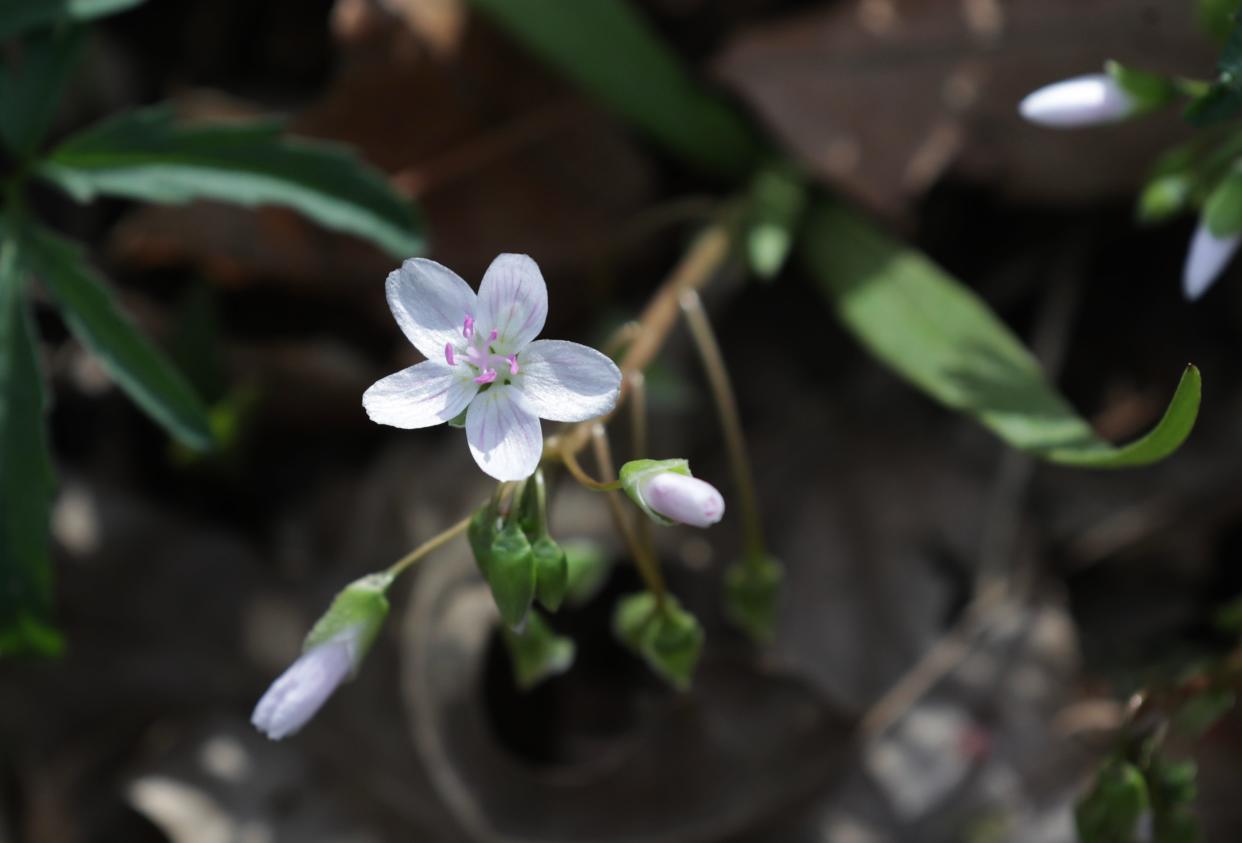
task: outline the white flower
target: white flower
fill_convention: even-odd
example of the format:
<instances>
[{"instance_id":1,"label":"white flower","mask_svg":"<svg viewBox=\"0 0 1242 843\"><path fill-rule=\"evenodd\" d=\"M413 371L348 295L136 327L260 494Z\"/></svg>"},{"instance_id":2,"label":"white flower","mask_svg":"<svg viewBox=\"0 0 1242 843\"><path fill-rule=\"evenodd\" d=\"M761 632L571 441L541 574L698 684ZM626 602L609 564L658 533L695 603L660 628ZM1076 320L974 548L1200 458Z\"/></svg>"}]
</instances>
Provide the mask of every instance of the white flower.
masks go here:
<instances>
[{"instance_id":1,"label":"white flower","mask_svg":"<svg viewBox=\"0 0 1242 843\"><path fill-rule=\"evenodd\" d=\"M611 412L618 398L622 375L610 359L592 348L568 341L536 340L547 315L547 287L535 262L526 255L502 254L486 270L477 295L457 274L432 260L411 258L386 278L388 304L401 330L427 360L377 381L363 396L364 407L372 421L408 429L427 427L451 420L466 410L466 435L473 458L486 473L501 481L525 479L538 467L543 445L539 418L568 422L582 421Z\"/></svg>"},{"instance_id":2,"label":"white flower","mask_svg":"<svg viewBox=\"0 0 1242 843\"><path fill-rule=\"evenodd\" d=\"M1198 299L1215 281L1230 261L1242 240L1242 236L1234 234L1219 238L1213 234L1205 222L1201 220L1194 233L1186 259L1183 274L1183 290L1186 297L1191 300Z\"/></svg>"},{"instance_id":3,"label":"white flower","mask_svg":"<svg viewBox=\"0 0 1242 843\"><path fill-rule=\"evenodd\" d=\"M298 731L308 722L342 682L352 673L357 661L359 634L352 629L347 629L338 635L306 650L270 687L258 703L252 716L252 724L272 739L281 739Z\"/></svg>"},{"instance_id":4,"label":"white flower","mask_svg":"<svg viewBox=\"0 0 1242 843\"><path fill-rule=\"evenodd\" d=\"M1019 105L1020 114L1028 121L1051 128L1078 128L1122 121L1133 114L1136 109L1136 100L1108 73L1098 73L1071 78L1045 86L1027 95Z\"/></svg>"},{"instance_id":5,"label":"white flower","mask_svg":"<svg viewBox=\"0 0 1242 843\"><path fill-rule=\"evenodd\" d=\"M638 485L638 491L649 507L657 513L672 521L697 527L704 528L719 522L723 515L725 506L723 498L717 489L703 480L674 472L662 472L643 478Z\"/></svg>"}]
</instances>

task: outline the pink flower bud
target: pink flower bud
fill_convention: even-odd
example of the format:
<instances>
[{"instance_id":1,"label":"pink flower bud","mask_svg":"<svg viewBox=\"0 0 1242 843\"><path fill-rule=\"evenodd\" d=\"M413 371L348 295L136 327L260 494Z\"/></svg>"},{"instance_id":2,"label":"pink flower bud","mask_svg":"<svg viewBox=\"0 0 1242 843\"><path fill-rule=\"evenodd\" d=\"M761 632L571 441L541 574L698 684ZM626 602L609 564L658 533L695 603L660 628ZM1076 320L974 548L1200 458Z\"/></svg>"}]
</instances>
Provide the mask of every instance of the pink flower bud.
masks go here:
<instances>
[{"instance_id":1,"label":"pink flower bud","mask_svg":"<svg viewBox=\"0 0 1242 843\"><path fill-rule=\"evenodd\" d=\"M650 509L669 520L701 528L717 523L723 515L725 507L723 498L717 489L710 484L696 478L670 471L655 474L641 481L640 494Z\"/></svg>"}]
</instances>

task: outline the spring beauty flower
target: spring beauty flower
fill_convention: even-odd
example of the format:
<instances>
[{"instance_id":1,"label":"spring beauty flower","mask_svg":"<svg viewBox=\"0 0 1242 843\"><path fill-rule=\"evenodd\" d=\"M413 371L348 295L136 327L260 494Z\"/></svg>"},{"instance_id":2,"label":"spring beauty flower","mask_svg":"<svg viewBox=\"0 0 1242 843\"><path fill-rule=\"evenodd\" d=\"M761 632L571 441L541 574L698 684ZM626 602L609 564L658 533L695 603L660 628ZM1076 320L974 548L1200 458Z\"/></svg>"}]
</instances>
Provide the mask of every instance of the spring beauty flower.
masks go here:
<instances>
[{"instance_id":1,"label":"spring beauty flower","mask_svg":"<svg viewBox=\"0 0 1242 843\"><path fill-rule=\"evenodd\" d=\"M1218 237L1212 233L1205 221L1200 220L1191 241L1185 263L1183 274L1183 292L1187 299L1194 300L1202 296L1215 281L1231 260L1242 241L1242 235L1229 235Z\"/></svg>"},{"instance_id":2,"label":"spring beauty flower","mask_svg":"<svg viewBox=\"0 0 1242 843\"><path fill-rule=\"evenodd\" d=\"M369 575L352 583L339 593L328 610L313 627L306 639L302 654L269 688L257 704L252 716L252 724L271 739L280 739L299 731L319 710L340 684L353 676L373 643L388 612L388 603L385 593L393 578L387 573Z\"/></svg>"},{"instance_id":3,"label":"spring beauty flower","mask_svg":"<svg viewBox=\"0 0 1242 843\"><path fill-rule=\"evenodd\" d=\"M582 421L606 414L616 406L622 374L609 358L588 346L557 340L535 340L545 324L548 302L545 282L536 263L526 255L501 254L488 266L477 294L455 273L432 260L411 258L386 278L388 304L402 332L427 360L377 381L363 396L363 405L372 421L406 429L421 428L447 422L465 412L466 437L473 457L482 470L501 482L528 478L538 466L543 446L540 418L565 422Z\"/></svg>"},{"instance_id":4,"label":"spring beauty flower","mask_svg":"<svg viewBox=\"0 0 1242 843\"><path fill-rule=\"evenodd\" d=\"M692 476L687 461L683 459L657 460L642 459L629 462L622 466L619 476L622 488L640 509L657 523L668 526L677 523L704 528L721 521L725 508L724 498L713 485Z\"/></svg>"},{"instance_id":5,"label":"spring beauty flower","mask_svg":"<svg viewBox=\"0 0 1242 843\"><path fill-rule=\"evenodd\" d=\"M1019 113L1030 122L1050 128L1077 128L1119 122L1133 115L1139 104L1113 75L1108 73L1095 73L1063 80L1043 87L1027 95L1019 105Z\"/></svg>"}]
</instances>

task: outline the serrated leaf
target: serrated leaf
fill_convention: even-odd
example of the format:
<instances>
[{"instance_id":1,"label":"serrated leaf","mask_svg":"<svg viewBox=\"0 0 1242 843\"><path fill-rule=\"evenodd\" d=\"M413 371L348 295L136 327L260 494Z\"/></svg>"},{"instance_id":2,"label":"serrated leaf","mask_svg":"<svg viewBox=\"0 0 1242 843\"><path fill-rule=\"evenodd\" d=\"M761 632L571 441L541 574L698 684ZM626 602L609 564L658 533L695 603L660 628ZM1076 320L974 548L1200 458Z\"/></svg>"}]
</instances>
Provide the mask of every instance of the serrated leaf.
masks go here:
<instances>
[{"instance_id":1,"label":"serrated leaf","mask_svg":"<svg viewBox=\"0 0 1242 843\"><path fill-rule=\"evenodd\" d=\"M974 418L1012 446L1051 462L1087 468L1112 468L1150 464L1171 455L1191 433L1198 411L1201 387L1198 369L1187 366L1163 418L1148 434L1120 448L1100 438L1049 383L1036 360L997 316L972 292L942 271L921 253L889 237L851 211L826 200L817 206L804 241L809 268L845 326L885 365L942 404Z\"/></svg>"},{"instance_id":2,"label":"serrated leaf","mask_svg":"<svg viewBox=\"0 0 1242 843\"><path fill-rule=\"evenodd\" d=\"M0 248L0 655L33 652L52 655L60 650L60 638L49 622L52 598L48 531L54 476L44 424L45 400L34 331L22 299L22 280L17 251L18 242L5 227Z\"/></svg>"},{"instance_id":3,"label":"serrated leaf","mask_svg":"<svg viewBox=\"0 0 1242 843\"><path fill-rule=\"evenodd\" d=\"M95 355L112 378L140 408L184 445L201 451L212 446L212 440L208 410L186 381L163 354L143 336L122 312L108 291L103 280L89 265L77 245L44 229L29 227L22 232L23 261L39 277L60 306L66 324L78 340Z\"/></svg>"},{"instance_id":4,"label":"serrated leaf","mask_svg":"<svg viewBox=\"0 0 1242 843\"><path fill-rule=\"evenodd\" d=\"M79 61L84 41L84 27L73 26L27 38L16 60L11 59L0 68L0 137L18 159L25 160L42 140L56 113L63 90Z\"/></svg>"},{"instance_id":5,"label":"serrated leaf","mask_svg":"<svg viewBox=\"0 0 1242 843\"><path fill-rule=\"evenodd\" d=\"M248 206L277 205L292 208L322 225L368 239L400 258L420 252L424 244L414 207L392 190L385 177L344 146L286 136L277 122L268 121L214 125L186 125L176 122L168 107L155 107L117 115L66 140L42 162L37 172L81 202L105 195L162 203L182 203L197 199L209 199Z\"/></svg>"},{"instance_id":6,"label":"serrated leaf","mask_svg":"<svg viewBox=\"0 0 1242 843\"><path fill-rule=\"evenodd\" d=\"M0 41L41 29L50 29L62 24L89 20L122 12L142 4L146 0L0 0Z\"/></svg>"},{"instance_id":7,"label":"serrated leaf","mask_svg":"<svg viewBox=\"0 0 1242 843\"><path fill-rule=\"evenodd\" d=\"M473 0L474 4L540 58L656 140L684 162L714 175L735 178L744 175L755 163L758 145L747 123L723 101L707 93L689 74L676 54L666 46L632 4L618 0L578 0L560 3L543 0Z\"/></svg>"},{"instance_id":8,"label":"serrated leaf","mask_svg":"<svg viewBox=\"0 0 1242 843\"><path fill-rule=\"evenodd\" d=\"M510 658L516 684L523 690L530 690L547 679L565 672L572 666L576 653L576 645L572 639L556 634L538 612L532 612L528 617L524 630L520 633L502 625L502 632Z\"/></svg>"}]
</instances>

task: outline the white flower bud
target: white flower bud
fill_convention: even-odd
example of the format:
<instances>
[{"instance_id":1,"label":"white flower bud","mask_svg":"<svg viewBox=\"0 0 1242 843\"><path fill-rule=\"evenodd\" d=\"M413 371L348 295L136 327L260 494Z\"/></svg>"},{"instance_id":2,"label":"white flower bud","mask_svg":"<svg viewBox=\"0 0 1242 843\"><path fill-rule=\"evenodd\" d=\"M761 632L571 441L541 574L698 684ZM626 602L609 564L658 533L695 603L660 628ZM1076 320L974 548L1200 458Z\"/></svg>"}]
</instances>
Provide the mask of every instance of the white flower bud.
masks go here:
<instances>
[{"instance_id":1,"label":"white flower bud","mask_svg":"<svg viewBox=\"0 0 1242 843\"><path fill-rule=\"evenodd\" d=\"M645 479L640 485L640 492L651 509L672 521L703 528L719 522L723 514L725 506L722 495L711 485L697 478L666 471Z\"/></svg>"},{"instance_id":2,"label":"white flower bud","mask_svg":"<svg viewBox=\"0 0 1242 843\"><path fill-rule=\"evenodd\" d=\"M1097 73L1067 79L1043 87L1027 95L1019 104L1019 111L1023 118L1038 125L1054 128L1078 128L1120 122L1138 111L1136 101L1113 76L1107 73Z\"/></svg>"},{"instance_id":3,"label":"white flower bud","mask_svg":"<svg viewBox=\"0 0 1242 843\"><path fill-rule=\"evenodd\" d=\"M338 594L329 608L308 634L302 655L270 686L257 705L252 716L252 724L271 739L280 739L299 731L323 705L339 685L354 674L371 646L388 611L388 604L385 593L392 580L391 574L371 574L350 584Z\"/></svg>"},{"instance_id":4,"label":"white flower bud","mask_svg":"<svg viewBox=\"0 0 1242 843\"><path fill-rule=\"evenodd\" d=\"M1242 239L1239 235L1214 236L1205 222L1201 220L1193 236L1186 258L1183 275L1183 289L1185 297L1191 300L1199 299L1215 281L1233 257Z\"/></svg>"}]
</instances>

